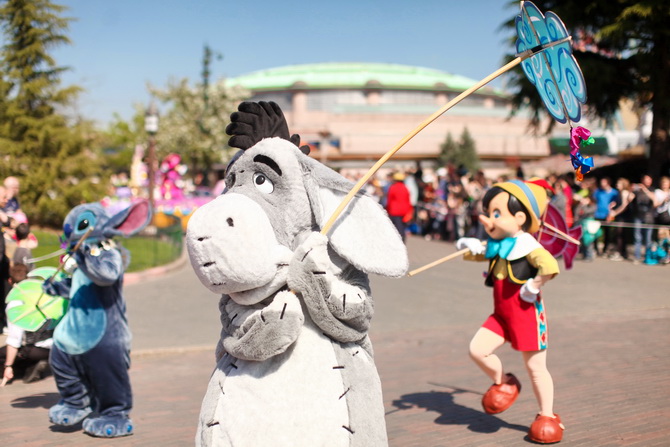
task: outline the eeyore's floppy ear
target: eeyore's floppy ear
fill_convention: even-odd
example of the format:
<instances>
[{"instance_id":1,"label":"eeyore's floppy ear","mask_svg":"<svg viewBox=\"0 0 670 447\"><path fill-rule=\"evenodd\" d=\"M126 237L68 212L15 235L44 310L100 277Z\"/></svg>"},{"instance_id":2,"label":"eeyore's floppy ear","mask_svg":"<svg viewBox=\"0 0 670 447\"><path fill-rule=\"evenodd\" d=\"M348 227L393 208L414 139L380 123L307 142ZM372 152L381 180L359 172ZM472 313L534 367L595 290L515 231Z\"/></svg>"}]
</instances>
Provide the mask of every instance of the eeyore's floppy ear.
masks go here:
<instances>
[{"instance_id":1,"label":"eeyore's floppy ear","mask_svg":"<svg viewBox=\"0 0 670 447\"><path fill-rule=\"evenodd\" d=\"M145 200L134 203L128 208L119 212L110 218L103 230L103 236L110 238L118 235L128 237L139 232L151 221L152 213L148 201Z\"/></svg>"},{"instance_id":2,"label":"eeyore's floppy ear","mask_svg":"<svg viewBox=\"0 0 670 447\"><path fill-rule=\"evenodd\" d=\"M336 252L357 268L365 272L394 277L406 275L409 263L406 248L398 232L389 219L384 209L370 197L359 193L352 200L338 218L328 235L331 245ZM317 224L321 227L326 223L346 195L352 189L353 184L334 171L315 160L308 157L300 157L303 170L312 174L304 176L305 186Z\"/></svg>"}]
</instances>

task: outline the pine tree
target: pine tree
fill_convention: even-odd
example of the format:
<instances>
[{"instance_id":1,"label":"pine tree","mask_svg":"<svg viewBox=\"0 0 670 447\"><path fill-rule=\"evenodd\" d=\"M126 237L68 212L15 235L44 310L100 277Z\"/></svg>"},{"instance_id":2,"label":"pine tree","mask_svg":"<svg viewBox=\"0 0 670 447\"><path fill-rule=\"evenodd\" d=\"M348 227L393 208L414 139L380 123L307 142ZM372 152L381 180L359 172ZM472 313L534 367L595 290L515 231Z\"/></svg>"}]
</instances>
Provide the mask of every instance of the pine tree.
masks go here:
<instances>
[{"instance_id":1,"label":"pine tree","mask_svg":"<svg viewBox=\"0 0 670 447\"><path fill-rule=\"evenodd\" d=\"M66 8L46 0L7 0L0 9L0 23L4 36L4 45L0 54L0 143L4 157L0 158L0 177L17 176L21 183L20 201L22 209L34 224L60 226L65 215L72 207L80 203L99 200L105 191L106 176L102 176L101 159L88 148L84 134L86 123L70 125L66 117L59 112L75 100L81 88L74 86L61 88L60 77L66 68L58 66L48 51L59 45L71 43L65 33L70 19L59 16Z\"/></svg>"},{"instance_id":2,"label":"pine tree","mask_svg":"<svg viewBox=\"0 0 670 447\"><path fill-rule=\"evenodd\" d=\"M445 141L440 147L439 162L441 166L445 166L451 164L455 166L464 166L468 171L473 172L479 168L479 160L476 151L475 143L468 130L465 126L458 142L455 142L450 132L448 133Z\"/></svg>"},{"instance_id":3,"label":"pine tree","mask_svg":"<svg viewBox=\"0 0 670 447\"><path fill-rule=\"evenodd\" d=\"M467 127L464 127L459 143L459 158L457 166L463 165L470 172L476 171L479 167L479 159L476 150L475 142L468 131Z\"/></svg>"},{"instance_id":4,"label":"pine tree","mask_svg":"<svg viewBox=\"0 0 670 447\"><path fill-rule=\"evenodd\" d=\"M455 163L455 161L458 157L459 148L457 144L454 140L450 132L448 132L445 142L440 145L440 153L438 159L440 166L445 166L451 163Z\"/></svg>"}]
</instances>

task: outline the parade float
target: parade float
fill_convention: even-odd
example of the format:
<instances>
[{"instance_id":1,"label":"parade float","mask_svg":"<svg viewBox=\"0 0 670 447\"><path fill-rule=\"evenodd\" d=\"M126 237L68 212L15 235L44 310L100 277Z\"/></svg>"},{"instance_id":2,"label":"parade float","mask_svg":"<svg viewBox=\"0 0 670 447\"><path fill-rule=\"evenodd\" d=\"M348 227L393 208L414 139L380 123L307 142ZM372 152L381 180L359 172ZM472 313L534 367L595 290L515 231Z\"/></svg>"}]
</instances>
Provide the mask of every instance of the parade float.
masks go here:
<instances>
[{"instance_id":1,"label":"parade float","mask_svg":"<svg viewBox=\"0 0 670 447\"><path fill-rule=\"evenodd\" d=\"M183 178L188 169L181 161L181 156L171 152L161 161L156 174L156 181L153 188L154 206L154 216L152 224L161 229L175 224L175 218L179 219L182 229L185 230L192 213L198 208L213 199L212 195L193 194L188 191L188 182ZM128 182L120 182L114 186L115 194L105 198L102 202L105 207L113 211L125 208L131 203L145 198L150 187L147 163L143 161L144 157L144 146L138 145L135 150L130 171L130 178Z\"/></svg>"}]
</instances>

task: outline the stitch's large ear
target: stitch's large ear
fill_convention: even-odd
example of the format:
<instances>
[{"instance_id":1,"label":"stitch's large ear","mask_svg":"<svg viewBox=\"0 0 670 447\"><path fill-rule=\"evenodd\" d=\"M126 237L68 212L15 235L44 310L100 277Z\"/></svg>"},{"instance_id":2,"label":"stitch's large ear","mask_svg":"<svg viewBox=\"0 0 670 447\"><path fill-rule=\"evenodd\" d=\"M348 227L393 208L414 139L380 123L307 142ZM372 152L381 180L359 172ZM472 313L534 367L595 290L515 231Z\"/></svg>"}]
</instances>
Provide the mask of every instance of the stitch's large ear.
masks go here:
<instances>
[{"instance_id":1,"label":"stitch's large ear","mask_svg":"<svg viewBox=\"0 0 670 447\"><path fill-rule=\"evenodd\" d=\"M126 237L130 236L139 232L151 221L152 213L148 201L144 200L133 203L129 208L126 208L110 218L106 226L103 230L103 235L108 238L119 235Z\"/></svg>"},{"instance_id":2,"label":"stitch's large ear","mask_svg":"<svg viewBox=\"0 0 670 447\"><path fill-rule=\"evenodd\" d=\"M331 245L338 254L362 271L386 276L397 277L405 275L408 269L408 261L407 250L398 232L389 219L385 210L369 196L358 194L349 204L336 221L328 235ZM304 176L305 185L315 219L319 227L323 226L354 185L329 168L314 160L307 157L301 157L303 169L311 174Z\"/></svg>"}]
</instances>

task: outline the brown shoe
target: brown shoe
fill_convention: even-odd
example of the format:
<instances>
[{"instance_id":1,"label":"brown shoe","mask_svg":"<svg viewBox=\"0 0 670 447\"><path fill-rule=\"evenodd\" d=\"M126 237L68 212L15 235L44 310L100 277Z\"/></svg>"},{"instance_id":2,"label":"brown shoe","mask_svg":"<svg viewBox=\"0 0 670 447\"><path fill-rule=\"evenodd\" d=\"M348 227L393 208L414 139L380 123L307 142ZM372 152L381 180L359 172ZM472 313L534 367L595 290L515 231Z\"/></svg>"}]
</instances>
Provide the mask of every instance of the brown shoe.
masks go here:
<instances>
[{"instance_id":1,"label":"brown shoe","mask_svg":"<svg viewBox=\"0 0 670 447\"><path fill-rule=\"evenodd\" d=\"M554 413L554 417L545 416L538 414L536 417L529 430L528 435L531 440L537 443L546 444L557 443L561 441L562 439L563 432L565 428L561 421L560 416Z\"/></svg>"},{"instance_id":2,"label":"brown shoe","mask_svg":"<svg viewBox=\"0 0 670 447\"><path fill-rule=\"evenodd\" d=\"M495 414L500 413L510 408L517 398L521 389L521 385L517 378L512 374L506 374L506 380L500 385L493 384L484 395L482 399L482 404L484 411L488 414Z\"/></svg>"}]
</instances>

